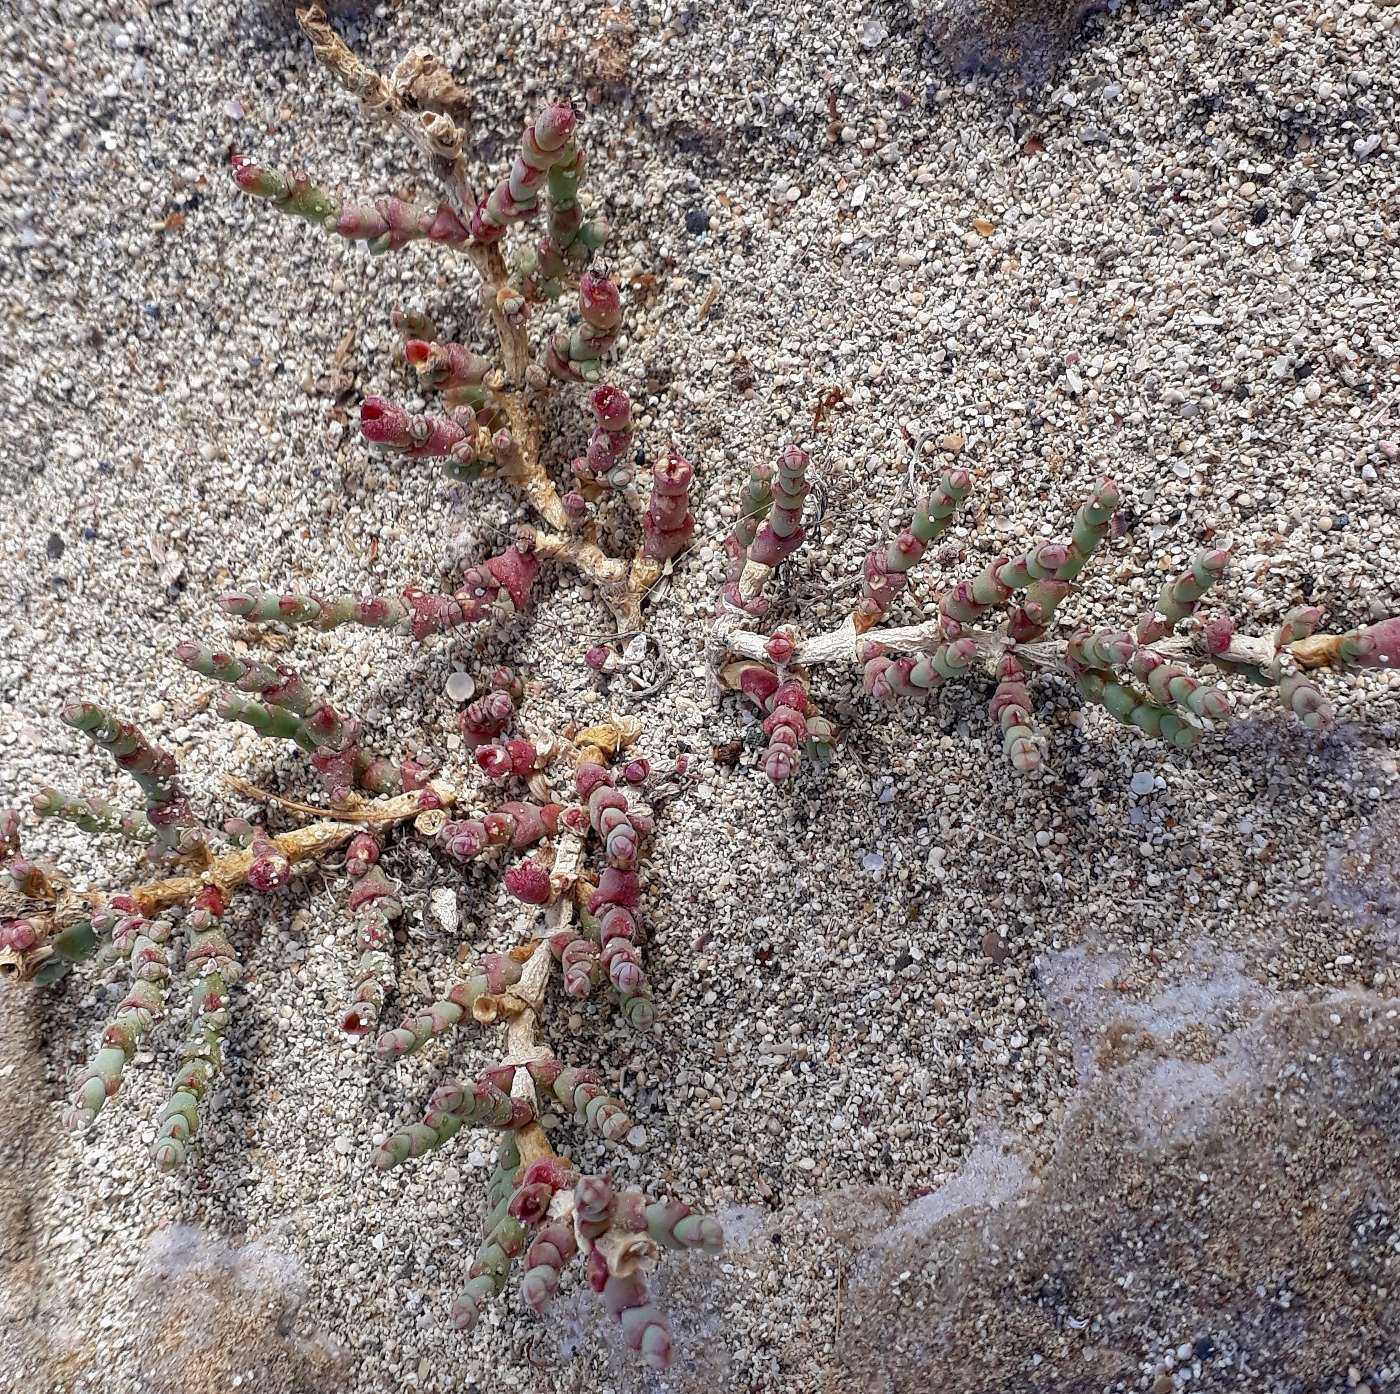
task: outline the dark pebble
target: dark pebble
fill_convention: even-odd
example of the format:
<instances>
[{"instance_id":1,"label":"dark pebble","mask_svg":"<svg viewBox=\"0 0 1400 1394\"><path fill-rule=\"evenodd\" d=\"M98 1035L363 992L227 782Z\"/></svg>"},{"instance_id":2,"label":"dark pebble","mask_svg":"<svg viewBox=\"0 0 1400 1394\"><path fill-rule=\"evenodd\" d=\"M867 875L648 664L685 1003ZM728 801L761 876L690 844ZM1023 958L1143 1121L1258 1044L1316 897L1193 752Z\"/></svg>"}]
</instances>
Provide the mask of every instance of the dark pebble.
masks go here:
<instances>
[{"instance_id":1,"label":"dark pebble","mask_svg":"<svg viewBox=\"0 0 1400 1394\"><path fill-rule=\"evenodd\" d=\"M54 532L49 535L46 544L46 553L49 559L55 561L61 558L65 549L65 543L58 533Z\"/></svg>"},{"instance_id":2,"label":"dark pebble","mask_svg":"<svg viewBox=\"0 0 1400 1394\"><path fill-rule=\"evenodd\" d=\"M699 235L707 232L710 226L710 216L704 209L694 208L687 212L685 221L687 230L694 235Z\"/></svg>"},{"instance_id":3,"label":"dark pebble","mask_svg":"<svg viewBox=\"0 0 1400 1394\"><path fill-rule=\"evenodd\" d=\"M736 767L743 748L741 741L734 740L715 747L712 751L712 757L717 765L728 768Z\"/></svg>"}]
</instances>

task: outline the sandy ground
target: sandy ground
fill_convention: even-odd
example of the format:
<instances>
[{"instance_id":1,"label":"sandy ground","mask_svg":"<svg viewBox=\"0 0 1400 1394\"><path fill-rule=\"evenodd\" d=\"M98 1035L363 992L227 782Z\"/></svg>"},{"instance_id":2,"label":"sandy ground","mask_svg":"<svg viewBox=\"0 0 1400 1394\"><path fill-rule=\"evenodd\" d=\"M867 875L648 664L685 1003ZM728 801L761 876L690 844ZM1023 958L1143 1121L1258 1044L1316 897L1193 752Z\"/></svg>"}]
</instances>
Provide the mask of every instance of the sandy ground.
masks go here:
<instances>
[{"instance_id":1,"label":"sandy ground","mask_svg":"<svg viewBox=\"0 0 1400 1394\"><path fill-rule=\"evenodd\" d=\"M1046 683L1047 773L1028 783L1005 768L975 687L921 710L871 710L850 674L822 674L813 694L847 734L834 765L775 792L754 766L760 743L748 713L706 701L702 643L733 499L748 464L799 438L812 450L825 504L821 529L790 569L781 617L826 629L849 607L860 556L902 516L907 433L936 432L926 471L959 456L977 491L943 558L957 575L1065 526L1099 472L1123 485L1125 526L1066 613L1071 622L1129 622L1202 542L1229 540L1237 560L1220 600L1250 632L1307 598L1339 629L1400 611L1397 7L1144 5L1092 26L1067 65L1031 97L954 84L906 6L552 6L529 0L340 12L337 23L379 68L425 42L478 94L481 167L503 168L522 112L557 91L576 96L630 314L614 377L635 396L648 453L674 441L696 465L702 534L652 617L677 671L639 711L654 764L688 752L696 778L662 813L647 873L648 961L664 1012L650 1037L619 1029L598 1006L554 1016L550 1037L567 1060L596 1063L646 1132L635 1154L567 1135L578 1159L723 1215L731 1242L722 1260L667 1262L660 1278L680 1357L664 1381L638 1374L586 1292L538 1322L511 1292L464 1338L443 1320L474 1249L489 1156L479 1135L385 1178L366 1164L374 1137L419 1109L434 1083L488 1062L497 1040L469 1032L390 1069L336 1032L353 949L332 866L233 921L247 974L196 1161L177 1181L156 1177L147 1158L184 1007L153 1038L86 1142L59 1131L59 1104L117 996L88 974L47 993L0 991L0 1387L26 1391L391 1390L1313 1390L1400 1384L1397 677L1333 680L1339 731L1316 740L1246 692L1239 720L1188 755L1167 755ZM359 396L408 393L390 357L389 307L418 301L468 337L469 270L427 246L376 260L247 204L223 171L229 147L365 195L429 190L403 142L367 128L278 7L196 4L27 6L3 18L0 381L9 436L0 554L0 797L21 803L39 782L126 798L112 771L56 719L65 698L101 699L174 747L204 809L243 813L221 773L304 791L297 757L221 726L170 650L187 635L248 638L209 603L231 583L362 591L442 578L504 540L518 505L499 485L454 489L427 468L371 462L350 428ZM432 752L460 776L446 673L509 659L538 684L526 713L541 726L602 715L611 701L580 661L603 611L563 576L530 622L448 647L343 632L294 639L295 659L394 746ZM399 1002L418 1003L447 980L457 948L423 912L432 885L460 883L465 941L504 948L519 928L496 878L401 848L391 862L407 900ZM80 877L116 887L131 868L56 826L28 838ZM551 406L551 466L577 454L585 432L574 395ZM939 578L928 566L900 613L918 615Z\"/></svg>"}]
</instances>

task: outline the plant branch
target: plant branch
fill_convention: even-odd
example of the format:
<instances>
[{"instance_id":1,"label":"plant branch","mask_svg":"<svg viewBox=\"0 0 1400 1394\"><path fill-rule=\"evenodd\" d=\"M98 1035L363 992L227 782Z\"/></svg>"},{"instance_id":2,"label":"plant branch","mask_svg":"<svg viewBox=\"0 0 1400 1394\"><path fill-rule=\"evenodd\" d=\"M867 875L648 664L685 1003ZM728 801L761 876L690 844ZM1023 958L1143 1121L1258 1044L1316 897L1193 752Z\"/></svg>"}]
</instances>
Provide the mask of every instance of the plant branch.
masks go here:
<instances>
[{"instance_id":1,"label":"plant branch","mask_svg":"<svg viewBox=\"0 0 1400 1394\"><path fill-rule=\"evenodd\" d=\"M1320 634L1277 648L1270 637L1233 635L1229 646L1218 654L1205 653L1192 638L1162 639L1151 646L1157 652L1181 662L1205 665L1221 659L1228 663L1267 668L1281 653L1290 656L1306 669L1340 664L1343 635ZM887 651L905 653L932 653L944 638L939 619L915 625L858 632L850 616L836 629L799 641L790 662L803 667L837 663L859 664L859 645L879 643ZM1017 656L1037 670L1066 670L1067 642L1062 639L1015 643ZM767 637L749 630L735 628L719 634L724 650L741 657L762 660L767 657ZM964 628L961 637L973 640L980 658L990 663L1014 643L1005 632Z\"/></svg>"},{"instance_id":2,"label":"plant branch","mask_svg":"<svg viewBox=\"0 0 1400 1394\"><path fill-rule=\"evenodd\" d=\"M608 556L593 542L575 535L566 536L528 528L520 530L539 559L563 562L578 571L596 590L613 615L619 634L637 633L641 628L641 600L654 579L646 564L631 566L625 561Z\"/></svg>"}]
</instances>

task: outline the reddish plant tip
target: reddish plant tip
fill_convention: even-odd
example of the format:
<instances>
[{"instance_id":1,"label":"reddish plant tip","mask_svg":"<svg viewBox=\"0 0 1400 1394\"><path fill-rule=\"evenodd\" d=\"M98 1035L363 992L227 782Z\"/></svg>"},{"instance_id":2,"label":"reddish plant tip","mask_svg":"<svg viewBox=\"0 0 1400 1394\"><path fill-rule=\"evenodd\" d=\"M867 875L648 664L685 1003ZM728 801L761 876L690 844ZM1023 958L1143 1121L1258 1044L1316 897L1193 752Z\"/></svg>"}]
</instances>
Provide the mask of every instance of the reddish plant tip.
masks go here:
<instances>
[{"instance_id":1,"label":"reddish plant tip","mask_svg":"<svg viewBox=\"0 0 1400 1394\"><path fill-rule=\"evenodd\" d=\"M409 363L415 366L425 361L430 355L432 351L432 345L421 339L410 339L405 342L403 350L405 358Z\"/></svg>"},{"instance_id":2,"label":"reddish plant tip","mask_svg":"<svg viewBox=\"0 0 1400 1394\"><path fill-rule=\"evenodd\" d=\"M563 146L575 129L578 120L571 106L562 101L557 100L550 103L541 113L534 124L535 138L542 150L551 152Z\"/></svg>"},{"instance_id":3,"label":"reddish plant tip","mask_svg":"<svg viewBox=\"0 0 1400 1394\"><path fill-rule=\"evenodd\" d=\"M257 166L246 160L235 152L230 156L231 174L236 184L243 192L257 194L265 183L265 172Z\"/></svg>"},{"instance_id":4,"label":"reddish plant tip","mask_svg":"<svg viewBox=\"0 0 1400 1394\"><path fill-rule=\"evenodd\" d=\"M496 582L506 590L517 610L525 610L528 600L529 592L539 569L539 562L532 556L513 547L486 562L486 568Z\"/></svg>"},{"instance_id":5,"label":"reddish plant tip","mask_svg":"<svg viewBox=\"0 0 1400 1394\"><path fill-rule=\"evenodd\" d=\"M479 747L475 753L475 761L479 767L489 778L498 779L506 777L512 771L512 761L509 753L503 746L492 744Z\"/></svg>"},{"instance_id":6,"label":"reddish plant tip","mask_svg":"<svg viewBox=\"0 0 1400 1394\"><path fill-rule=\"evenodd\" d=\"M286 884L290 878L290 864L284 856L268 856L255 861L248 867L247 876L248 884L255 890L265 894L270 893Z\"/></svg>"},{"instance_id":7,"label":"reddish plant tip","mask_svg":"<svg viewBox=\"0 0 1400 1394\"><path fill-rule=\"evenodd\" d=\"M589 667L599 671L603 670L608 659L611 655L611 650L605 645L599 644L590 647L585 653L584 660Z\"/></svg>"},{"instance_id":8,"label":"reddish plant tip","mask_svg":"<svg viewBox=\"0 0 1400 1394\"><path fill-rule=\"evenodd\" d=\"M612 782L611 776L603 765L593 761L588 761L579 765L575 774L575 787L578 798L587 800L593 791L601 786L610 786Z\"/></svg>"},{"instance_id":9,"label":"reddish plant tip","mask_svg":"<svg viewBox=\"0 0 1400 1394\"><path fill-rule=\"evenodd\" d=\"M1212 619L1203 626L1202 639L1208 654L1223 654L1229 647L1234 637L1235 625L1230 617L1221 615Z\"/></svg>"},{"instance_id":10,"label":"reddish plant tip","mask_svg":"<svg viewBox=\"0 0 1400 1394\"><path fill-rule=\"evenodd\" d=\"M590 325L600 329L613 329L621 320L620 294L618 288L607 276L606 268L600 266L596 271L591 269L584 272L580 279L578 289L580 314Z\"/></svg>"},{"instance_id":11,"label":"reddish plant tip","mask_svg":"<svg viewBox=\"0 0 1400 1394\"><path fill-rule=\"evenodd\" d=\"M792 641L786 634L776 633L769 638L765 647L765 651L769 659L775 664L784 665L790 662L795 652L795 647Z\"/></svg>"},{"instance_id":12,"label":"reddish plant tip","mask_svg":"<svg viewBox=\"0 0 1400 1394\"><path fill-rule=\"evenodd\" d=\"M633 785L640 785L649 777L651 770L649 762L643 758L637 758L627 762L623 770L623 776L626 782Z\"/></svg>"},{"instance_id":13,"label":"reddish plant tip","mask_svg":"<svg viewBox=\"0 0 1400 1394\"><path fill-rule=\"evenodd\" d=\"M547 1184L551 1189L561 1189L567 1186L572 1178L569 1170L562 1160L556 1157L542 1157L528 1164L520 1180L521 1185L541 1183Z\"/></svg>"},{"instance_id":14,"label":"reddish plant tip","mask_svg":"<svg viewBox=\"0 0 1400 1394\"><path fill-rule=\"evenodd\" d=\"M549 901L551 893L550 879L547 871L533 862L521 862L507 871L503 879L508 892L523 903L530 905L544 905Z\"/></svg>"},{"instance_id":15,"label":"reddish plant tip","mask_svg":"<svg viewBox=\"0 0 1400 1394\"><path fill-rule=\"evenodd\" d=\"M764 761L764 771L773 783L783 783L793 774L794 762L788 751L782 747L774 747L767 751Z\"/></svg>"},{"instance_id":16,"label":"reddish plant tip","mask_svg":"<svg viewBox=\"0 0 1400 1394\"><path fill-rule=\"evenodd\" d=\"M395 444L400 440L406 427L406 417L402 409L385 399L370 396L362 402L360 408L360 423L362 435L369 441L376 444Z\"/></svg>"},{"instance_id":17,"label":"reddish plant tip","mask_svg":"<svg viewBox=\"0 0 1400 1394\"><path fill-rule=\"evenodd\" d=\"M759 664L753 663L744 666L739 675L739 689L766 710L769 699L777 692L780 684L776 674Z\"/></svg>"},{"instance_id":18,"label":"reddish plant tip","mask_svg":"<svg viewBox=\"0 0 1400 1394\"><path fill-rule=\"evenodd\" d=\"M1394 669L1400 666L1400 617L1392 617L1347 634L1343 641L1344 661L1354 667Z\"/></svg>"},{"instance_id":19,"label":"reddish plant tip","mask_svg":"<svg viewBox=\"0 0 1400 1394\"><path fill-rule=\"evenodd\" d=\"M687 490L694 477L694 470L690 463L673 448L663 461L658 464L654 471L654 480L657 486L668 492L677 493Z\"/></svg>"},{"instance_id":20,"label":"reddish plant tip","mask_svg":"<svg viewBox=\"0 0 1400 1394\"><path fill-rule=\"evenodd\" d=\"M30 952L38 943L38 937L30 921L19 919L11 919L0 924L0 948L7 948L14 952L22 954Z\"/></svg>"},{"instance_id":21,"label":"reddish plant tip","mask_svg":"<svg viewBox=\"0 0 1400 1394\"><path fill-rule=\"evenodd\" d=\"M405 792L424 790L432 773L432 768L409 757L405 757L400 763L400 777Z\"/></svg>"},{"instance_id":22,"label":"reddish plant tip","mask_svg":"<svg viewBox=\"0 0 1400 1394\"><path fill-rule=\"evenodd\" d=\"M508 1213L526 1225L537 1225L546 1217L553 1194L553 1188L543 1180L521 1184L511 1196L508 1205Z\"/></svg>"},{"instance_id":23,"label":"reddish plant tip","mask_svg":"<svg viewBox=\"0 0 1400 1394\"><path fill-rule=\"evenodd\" d=\"M539 757L537 749L531 741L521 738L513 738L504 743L512 772L521 778L525 778L539 769Z\"/></svg>"},{"instance_id":24,"label":"reddish plant tip","mask_svg":"<svg viewBox=\"0 0 1400 1394\"><path fill-rule=\"evenodd\" d=\"M631 421L631 402L626 392L616 386L605 384L594 389L590 395L590 407L598 424L606 430L619 430L625 428Z\"/></svg>"},{"instance_id":25,"label":"reddish plant tip","mask_svg":"<svg viewBox=\"0 0 1400 1394\"><path fill-rule=\"evenodd\" d=\"M192 908L196 910L204 910L216 918L223 915L226 905L226 896L222 889L216 885L210 884L203 887L196 896L192 903Z\"/></svg>"},{"instance_id":26,"label":"reddish plant tip","mask_svg":"<svg viewBox=\"0 0 1400 1394\"><path fill-rule=\"evenodd\" d=\"M355 1037L364 1036L371 1028L371 1022L362 1015L363 1006L353 1006L344 1013L341 1019L341 1027L348 1034Z\"/></svg>"}]
</instances>

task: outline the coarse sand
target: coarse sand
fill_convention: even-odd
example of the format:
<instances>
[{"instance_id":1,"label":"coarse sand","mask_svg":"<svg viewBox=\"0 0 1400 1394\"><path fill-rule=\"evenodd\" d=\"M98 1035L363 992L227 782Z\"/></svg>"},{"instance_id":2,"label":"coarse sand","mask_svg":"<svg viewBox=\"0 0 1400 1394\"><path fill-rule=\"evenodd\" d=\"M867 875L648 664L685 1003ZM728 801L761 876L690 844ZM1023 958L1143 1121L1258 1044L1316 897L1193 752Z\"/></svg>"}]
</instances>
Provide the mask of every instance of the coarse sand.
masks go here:
<instances>
[{"instance_id":1,"label":"coarse sand","mask_svg":"<svg viewBox=\"0 0 1400 1394\"><path fill-rule=\"evenodd\" d=\"M355 49L382 71L423 43L477 96L474 160L502 172L524 113L555 93L574 98L629 320L613 359L649 457L673 443L695 464L701 538L649 614L675 672L637 711L657 768L688 752L694 779L661 810L644 880L659 1024L640 1037L593 1005L551 1013L549 1037L567 1061L595 1064L643 1129L634 1151L567 1134L576 1160L721 1215L731 1242L719 1260L667 1257L656 1283L676 1328L677 1364L663 1379L640 1372L591 1294L570 1289L542 1322L509 1289L468 1336L445 1322L475 1246L490 1155L481 1133L384 1176L367 1164L375 1136L416 1113L436 1082L487 1064L498 1037L465 1030L392 1067L336 1030L354 951L333 865L231 919L246 973L194 1162L175 1180L156 1175L147 1154L179 1039L180 999L85 1140L59 1129L60 1104L118 995L87 971L48 991L0 987L0 1390L78 1394L318 1391L745 1391L1382 1390L1400 1383L1400 819L1395 672L1328 678L1340 723L1325 739L1285 722L1267 691L1240 694L1240 719L1187 754L1164 752L1049 681L1037 690L1049 758L1033 781L1007 768L972 684L922 708L872 709L852 671L819 673L813 697L845 733L834 763L775 790L759 773L753 717L705 695L704 641L733 502L750 461L802 440L819 479L822 523L784 576L779 618L826 630L850 609L859 559L906 514L910 439L931 431L923 476L956 460L974 474L974 496L938 560L959 574L1063 530L1102 472L1124 489L1123 527L1066 611L1067 623L1128 623L1205 541L1235 550L1219 601L1252 633L1306 599L1338 630L1400 612L1400 123L1400 5L1143 3L1089 24L1070 58L1032 93L953 81L918 5L405 2L332 15ZM502 485L453 486L428 467L369 458L353 425L362 395L412 396L392 356L391 307L421 304L482 348L469 267L426 243L379 259L250 203L226 176L230 148L362 195L432 193L412 150L356 112L278 4L34 2L0 15L0 389L8 452L0 487L0 802L22 805L40 783L129 800L112 767L56 717L65 699L99 699L175 749L202 809L246 813L222 775L303 791L299 756L215 720L204 684L170 657L180 638L249 638L210 604L230 584L362 593L439 580L506 540L519 503ZM295 659L395 748L417 747L462 773L447 675L509 659L534 685L526 713L541 728L600 718L615 700L581 662L606 615L563 574L529 620L448 646L355 631L294 635ZM406 847L391 862L406 896L398 1004L421 1003L448 979L458 948L424 910L443 868ZM508 947L520 918L494 876L461 874L464 943ZM129 866L52 823L28 837L80 879L115 887ZM551 404L547 463L562 471L586 436L577 392ZM924 566L898 614L926 612L941 566Z\"/></svg>"}]
</instances>

